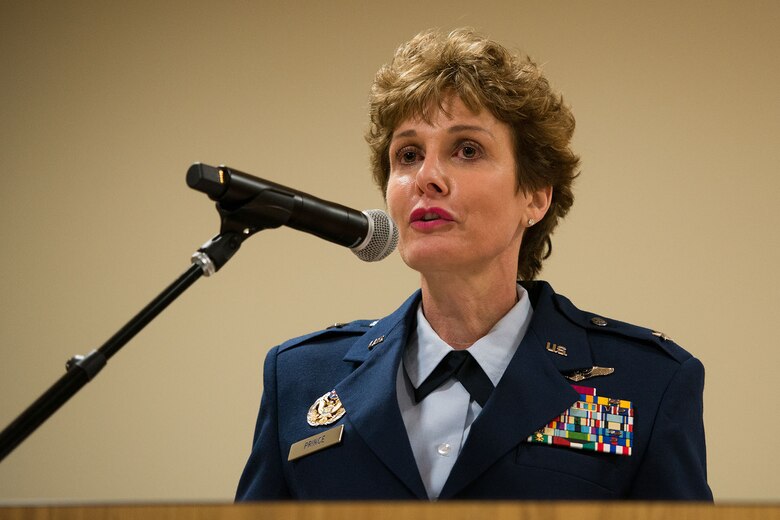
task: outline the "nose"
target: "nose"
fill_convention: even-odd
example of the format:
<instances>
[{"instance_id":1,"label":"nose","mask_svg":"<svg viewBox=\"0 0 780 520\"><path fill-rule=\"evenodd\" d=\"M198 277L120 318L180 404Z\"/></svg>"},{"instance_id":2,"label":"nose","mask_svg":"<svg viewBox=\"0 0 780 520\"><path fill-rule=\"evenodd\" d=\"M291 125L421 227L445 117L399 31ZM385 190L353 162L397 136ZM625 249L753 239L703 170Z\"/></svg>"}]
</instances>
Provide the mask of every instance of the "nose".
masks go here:
<instances>
[{"instance_id":1,"label":"nose","mask_svg":"<svg viewBox=\"0 0 780 520\"><path fill-rule=\"evenodd\" d=\"M440 196L445 195L449 192L448 179L439 162L435 156L429 155L424 160L420 166L415 179L418 191L421 195L434 196Z\"/></svg>"}]
</instances>

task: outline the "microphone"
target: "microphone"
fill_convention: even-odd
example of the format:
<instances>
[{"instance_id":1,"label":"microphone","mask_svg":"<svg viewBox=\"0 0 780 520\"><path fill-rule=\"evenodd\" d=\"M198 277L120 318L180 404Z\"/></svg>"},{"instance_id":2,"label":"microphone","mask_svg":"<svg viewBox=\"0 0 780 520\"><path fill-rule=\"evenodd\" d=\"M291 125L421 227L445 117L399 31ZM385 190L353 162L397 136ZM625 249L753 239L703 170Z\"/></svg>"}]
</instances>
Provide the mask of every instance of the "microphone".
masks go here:
<instances>
[{"instance_id":1,"label":"microphone","mask_svg":"<svg viewBox=\"0 0 780 520\"><path fill-rule=\"evenodd\" d=\"M394 222L384 211L376 209L361 212L333 202L323 200L308 194L244 173L223 165L215 167L196 162L187 171L186 180L189 187L206 194L216 202L220 213L241 212L242 221L250 231L278 227L283 225L309 233L334 243L347 247L362 260L370 262L383 259L395 249L398 239L398 230Z\"/></svg>"}]
</instances>

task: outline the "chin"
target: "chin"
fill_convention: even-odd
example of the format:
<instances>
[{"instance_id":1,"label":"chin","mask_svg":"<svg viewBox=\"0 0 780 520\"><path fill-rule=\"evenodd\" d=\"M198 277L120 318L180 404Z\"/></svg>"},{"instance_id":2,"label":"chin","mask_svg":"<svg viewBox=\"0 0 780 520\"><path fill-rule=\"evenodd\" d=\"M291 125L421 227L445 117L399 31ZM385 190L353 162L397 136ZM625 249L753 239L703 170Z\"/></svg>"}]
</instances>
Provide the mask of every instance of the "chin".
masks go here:
<instances>
[{"instance_id":1,"label":"chin","mask_svg":"<svg viewBox=\"0 0 780 520\"><path fill-rule=\"evenodd\" d=\"M399 254L408 267L423 274L427 272L432 272L455 267L456 263L452 260L459 258L461 252L455 248L433 247L425 246L427 247L399 247Z\"/></svg>"}]
</instances>

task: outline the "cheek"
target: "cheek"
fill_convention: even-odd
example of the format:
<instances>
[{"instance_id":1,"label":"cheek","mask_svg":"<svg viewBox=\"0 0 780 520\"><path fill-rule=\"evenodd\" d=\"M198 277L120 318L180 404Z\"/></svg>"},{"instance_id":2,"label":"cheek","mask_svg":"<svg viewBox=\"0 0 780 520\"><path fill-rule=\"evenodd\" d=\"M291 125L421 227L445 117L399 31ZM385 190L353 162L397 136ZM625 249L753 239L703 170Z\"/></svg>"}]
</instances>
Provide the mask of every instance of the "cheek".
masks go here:
<instances>
[{"instance_id":1,"label":"cheek","mask_svg":"<svg viewBox=\"0 0 780 520\"><path fill-rule=\"evenodd\" d=\"M408 205L410 202L410 184L407 177L395 177L391 176L388 182L386 194L386 202L390 216L398 223L408 211Z\"/></svg>"}]
</instances>

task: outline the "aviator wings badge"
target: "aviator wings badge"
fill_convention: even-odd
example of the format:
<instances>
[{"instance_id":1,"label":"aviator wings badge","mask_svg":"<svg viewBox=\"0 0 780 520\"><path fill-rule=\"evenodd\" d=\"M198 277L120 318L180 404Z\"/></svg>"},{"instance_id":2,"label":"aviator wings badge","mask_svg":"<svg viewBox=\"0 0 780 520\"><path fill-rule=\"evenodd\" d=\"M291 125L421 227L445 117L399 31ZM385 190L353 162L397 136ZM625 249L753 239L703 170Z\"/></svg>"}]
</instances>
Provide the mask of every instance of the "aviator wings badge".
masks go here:
<instances>
[{"instance_id":1,"label":"aviator wings badge","mask_svg":"<svg viewBox=\"0 0 780 520\"><path fill-rule=\"evenodd\" d=\"M594 367L576 371L563 375L572 382L579 382L594 377L610 375L614 372L614 368L593 366Z\"/></svg>"}]
</instances>

